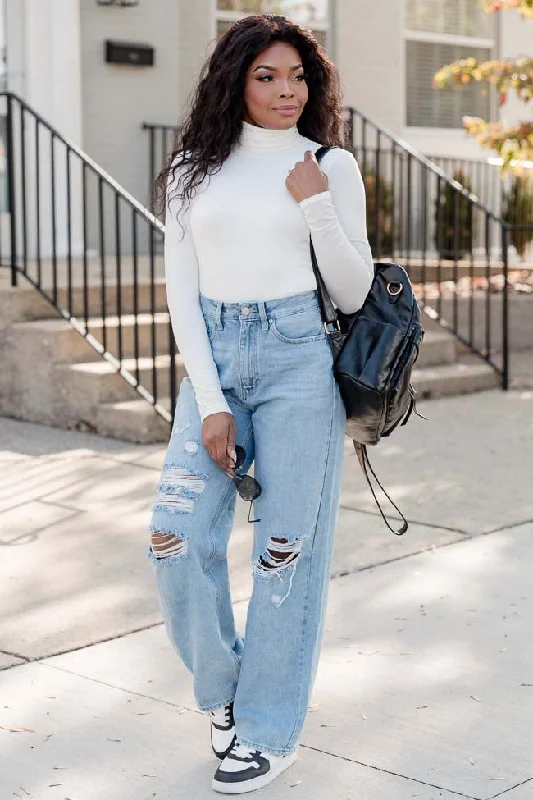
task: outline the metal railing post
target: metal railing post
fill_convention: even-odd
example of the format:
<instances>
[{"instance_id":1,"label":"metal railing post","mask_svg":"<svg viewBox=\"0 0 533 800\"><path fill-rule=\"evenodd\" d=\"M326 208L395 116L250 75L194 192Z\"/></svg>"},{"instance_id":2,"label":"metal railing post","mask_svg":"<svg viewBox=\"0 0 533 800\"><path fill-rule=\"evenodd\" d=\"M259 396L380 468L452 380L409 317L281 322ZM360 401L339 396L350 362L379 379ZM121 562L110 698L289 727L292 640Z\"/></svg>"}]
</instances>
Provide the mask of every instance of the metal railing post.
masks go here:
<instances>
[{"instance_id":1,"label":"metal railing post","mask_svg":"<svg viewBox=\"0 0 533 800\"><path fill-rule=\"evenodd\" d=\"M507 391L509 387L509 320L508 298L509 280L508 247L508 239L509 227L507 223L502 221L501 226L502 253L503 273L502 322L502 386L503 390Z\"/></svg>"},{"instance_id":2,"label":"metal railing post","mask_svg":"<svg viewBox=\"0 0 533 800\"><path fill-rule=\"evenodd\" d=\"M8 197L10 220L10 255L11 277L11 286L17 286L18 281L17 270L17 230L16 207L15 178L15 157L14 142L13 119L13 106L14 98L9 93L7 96L7 167Z\"/></svg>"}]
</instances>

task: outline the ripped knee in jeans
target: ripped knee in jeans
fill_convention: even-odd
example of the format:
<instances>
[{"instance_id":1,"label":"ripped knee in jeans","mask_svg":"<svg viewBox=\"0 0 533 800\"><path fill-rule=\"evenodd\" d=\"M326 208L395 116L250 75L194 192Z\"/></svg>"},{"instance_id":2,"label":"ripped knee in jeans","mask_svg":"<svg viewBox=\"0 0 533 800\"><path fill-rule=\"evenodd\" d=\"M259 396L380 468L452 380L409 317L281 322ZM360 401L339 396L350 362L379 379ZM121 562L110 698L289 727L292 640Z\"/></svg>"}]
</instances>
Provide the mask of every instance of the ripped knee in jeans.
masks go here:
<instances>
[{"instance_id":1,"label":"ripped knee in jeans","mask_svg":"<svg viewBox=\"0 0 533 800\"><path fill-rule=\"evenodd\" d=\"M277 576L281 582L285 576L285 572L292 567L288 590L282 598L277 594L273 594L271 599L274 605L278 606L282 604L288 595L291 589L292 581L302 546L302 539L298 539L291 541L284 537L270 537L264 553L260 555L254 565L254 574L259 577L266 578L273 576Z\"/></svg>"},{"instance_id":2,"label":"ripped knee in jeans","mask_svg":"<svg viewBox=\"0 0 533 800\"><path fill-rule=\"evenodd\" d=\"M157 490L154 507L154 511L166 511L174 513L192 513L197 500L204 490L207 482L207 475L194 471L180 464L169 464L164 467Z\"/></svg>"},{"instance_id":3,"label":"ripped knee in jeans","mask_svg":"<svg viewBox=\"0 0 533 800\"><path fill-rule=\"evenodd\" d=\"M184 556L187 552L188 544L187 540L174 533L166 533L159 531L152 531L151 536L151 549L153 554L156 559L163 559L172 556Z\"/></svg>"},{"instance_id":4,"label":"ripped knee in jeans","mask_svg":"<svg viewBox=\"0 0 533 800\"><path fill-rule=\"evenodd\" d=\"M289 566L289 564L296 560L299 554L301 547L301 539L291 543L286 538L270 537L265 553L260 556L256 565L258 571L282 570Z\"/></svg>"}]
</instances>

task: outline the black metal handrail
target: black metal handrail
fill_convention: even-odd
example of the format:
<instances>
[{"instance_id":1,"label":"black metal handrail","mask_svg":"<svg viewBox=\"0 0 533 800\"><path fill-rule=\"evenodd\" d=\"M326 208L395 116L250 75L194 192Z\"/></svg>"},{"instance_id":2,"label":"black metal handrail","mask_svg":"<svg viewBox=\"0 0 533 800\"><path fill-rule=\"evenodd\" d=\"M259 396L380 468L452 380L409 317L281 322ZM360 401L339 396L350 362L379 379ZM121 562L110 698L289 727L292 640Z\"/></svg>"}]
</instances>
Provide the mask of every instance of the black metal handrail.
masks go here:
<instances>
[{"instance_id":1,"label":"black metal handrail","mask_svg":"<svg viewBox=\"0 0 533 800\"><path fill-rule=\"evenodd\" d=\"M415 287L420 304L432 319L449 331L468 349L489 364L500 377L503 388L507 389L509 384L508 298L509 294L509 244L520 229L533 239L533 227L507 224L501 217L500 208L494 208L456 180L443 168L418 152L410 145L354 108L343 108L345 145L358 161L365 185L367 200L367 227L374 260L390 258L405 266ZM149 153L152 180L167 160L173 146L177 127L144 123L149 135Z\"/></svg>"},{"instance_id":2,"label":"black metal handrail","mask_svg":"<svg viewBox=\"0 0 533 800\"><path fill-rule=\"evenodd\" d=\"M491 366L500 377L504 390L509 386L509 299L510 244L533 240L533 225L529 224L511 224L501 216L501 204L495 208L457 181L442 168L417 152L409 145L353 108L344 109L348 145L360 164L366 188L369 238L376 261L388 256L403 264L410 275L422 307L437 322L452 333L461 343Z\"/></svg>"},{"instance_id":3,"label":"black metal handrail","mask_svg":"<svg viewBox=\"0 0 533 800\"><path fill-rule=\"evenodd\" d=\"M4 91L0 96L5 104L6 126L7 190L10 234L0 240L0 264L10 268L12 286L17 286L20 276L24 277L149 404L168 422L172 421L177 392L175 363L176 348L165 301L163 260L158 251L164 236L164 225L74 143L64 136L16 94Z\"/></svg>"},{"instance_id":4,"label":"black metal handrail","mask_svg":"<svg viewBox=\"0 0 533 800\"><path fill-rule=\"evenodd\" d=\"M162 252L164 225L84 153L15 94L8 92L0 94L6 105L7 201L10 221L7 236L0 236L0 264L9 268L13 287L22 275L164 419L171 423L177 394L176 348L165 301ZM354 109L345 109L346 145L358 159L366 186L369 236L376 261L389 256L406 266L425 310L495 369L507 389L509 378L508 304L509 286L509 244L521 229L529 237L530 227L511 226L437 166ZM146 125L150 138L150 167L153 178L166 159L175 126ZM481 340L474 323L481 313L485 324ZM501 297L501 310L493 307Z\"/></svg>"}]
</instances>

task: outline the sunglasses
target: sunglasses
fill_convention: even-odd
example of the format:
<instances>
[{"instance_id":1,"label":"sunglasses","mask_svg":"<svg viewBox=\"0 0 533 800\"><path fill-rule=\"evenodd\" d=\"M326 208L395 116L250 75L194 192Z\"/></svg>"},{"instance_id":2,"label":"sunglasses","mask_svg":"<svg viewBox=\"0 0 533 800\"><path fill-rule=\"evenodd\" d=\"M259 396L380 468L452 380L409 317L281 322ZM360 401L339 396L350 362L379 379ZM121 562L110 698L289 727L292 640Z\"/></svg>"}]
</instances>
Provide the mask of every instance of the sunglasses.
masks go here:
<instances>
[{"instance_id":1,"label":"sunglasses","mask_svg":"<svg viewBox=\"0 0 533 800\"><path fill-rule=\"evenodd\" d=\"M259 497L261 493L261 487L255 478L246 474L242 475L236 474L236 471L241 467L245 460L246 456L245 448L239 445L235 445L236 459L235 464L235 473L231 475L240 497L247 502L250 502L250 507L248 515L248 522L252 523L260 521L260 519L250 519L250 515L252 508L253 501Z\"/></svg>"}]
</instances>

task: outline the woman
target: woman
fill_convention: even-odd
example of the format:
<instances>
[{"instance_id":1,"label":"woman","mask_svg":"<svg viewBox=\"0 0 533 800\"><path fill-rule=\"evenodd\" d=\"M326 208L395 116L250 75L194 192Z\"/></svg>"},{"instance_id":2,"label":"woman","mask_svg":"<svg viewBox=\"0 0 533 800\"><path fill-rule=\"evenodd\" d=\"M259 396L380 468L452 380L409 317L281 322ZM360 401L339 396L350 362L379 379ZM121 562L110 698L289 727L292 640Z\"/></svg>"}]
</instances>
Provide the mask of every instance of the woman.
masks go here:
<instances>
[{"instance_id":1,"label":"woman","mask_svg":"<svg viewBox=\"0 0 533 800\"><path fill-rule=\"evenodd\" d=\"M166 194L165 266L168 304L174 335L188 373L180 387L175 418L152 513L150 550L165 625L172 644L193 676L197 707L211 714L211 747L221 760L212 787L223 794L245 793L265 785L294 762L316 672L322 636L342 473L345 411L332 371L332 358L321 319L309 245L310 233L323 278L334 302L346 313L360 309L373 279L373 262L367 238L364 187L357 162L342 146L339 88L336 69L310 32L278 15L259 15L236 21L219 41L203 69L179 144L157 183ZM236 631L230 598L226 555L238 488L253 461L255 481L247 475L248 487L262 492L254 504L253 585L244 637ZM318 166L314 153L322 143L332 147Z\"/></svg>"}]
</instances>

